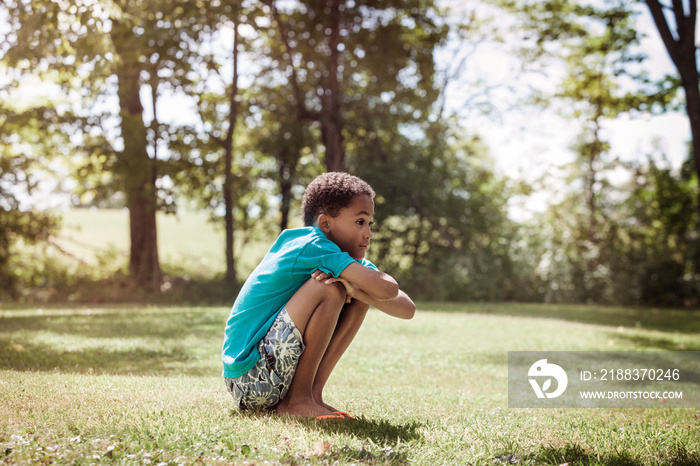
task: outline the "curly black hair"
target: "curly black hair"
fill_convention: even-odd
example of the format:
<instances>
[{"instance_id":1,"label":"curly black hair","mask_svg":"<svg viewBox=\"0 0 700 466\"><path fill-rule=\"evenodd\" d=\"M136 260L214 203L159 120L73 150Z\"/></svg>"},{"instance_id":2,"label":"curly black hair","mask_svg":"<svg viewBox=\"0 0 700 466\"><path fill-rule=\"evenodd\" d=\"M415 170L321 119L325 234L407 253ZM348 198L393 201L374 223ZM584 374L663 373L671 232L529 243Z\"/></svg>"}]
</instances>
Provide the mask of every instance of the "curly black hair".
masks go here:
<instances>
[{"instance_id":1,"label":"curly black hair","mask_svg":"<svg viewBox=\"0 0 700 466\"><path fill-rule=\"evenodd\" d=\"M303 196L301 211L305 226L312 226L320 214L325 214L333 217L337 216L341 209L350 205L356 196L366 194L374 198L376 194L369 184L357 177L346 173L338 172L328 172L317 176L306 188Z\"/></svg>"}]
</instances>

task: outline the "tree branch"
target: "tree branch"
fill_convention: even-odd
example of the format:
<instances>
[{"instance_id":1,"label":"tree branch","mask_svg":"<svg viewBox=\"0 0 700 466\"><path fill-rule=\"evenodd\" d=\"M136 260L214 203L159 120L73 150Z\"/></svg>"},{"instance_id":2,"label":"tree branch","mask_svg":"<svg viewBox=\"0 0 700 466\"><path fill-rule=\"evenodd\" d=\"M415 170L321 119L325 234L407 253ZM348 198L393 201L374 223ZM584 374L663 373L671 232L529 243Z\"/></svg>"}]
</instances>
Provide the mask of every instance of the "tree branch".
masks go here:
<instances>
[{"instance_id":1,"label":"tree branch","mask_svg":"<svg viewBox=\"0 0 700 466\"><path fill-rule=\"evenodd\" d=\"M274 0L264 0L264 3L270 7L273 19L276 23L284 44L288 57L291 73L291 85L296 102L299 119L316 121L320 120L320 113L311 111L306 107L305 102L304 95L299 84L297 71L294 65L293 58L295 51L290 42L288 33L275 4Z\"/></svg>"},{"instance_id":2,"label":"tree branch","mask_svg":"<svg viewBox=\"0 0 700 466\"><path fill-rule=\"evenodd\" d=\"M61 253L77 261L84 265L87 265L87 262L81 258L73 254L65 249L58 243L54 237L48 237L45 241L50 245L57 249Z\"/></svg>"},{"instance_id":3,"label":"tree branch","mask_svg":"<svg viewBox=\"0 0 700 466\"><path fill-rule=\"evenodd\" d=\"M673 36L663 11L664 6L657 0L645 0L653 19L660 34L662 40L672 60L677 67L681 66L682 57L680 56L679 43Z\"/></svg>"}]
</instances>

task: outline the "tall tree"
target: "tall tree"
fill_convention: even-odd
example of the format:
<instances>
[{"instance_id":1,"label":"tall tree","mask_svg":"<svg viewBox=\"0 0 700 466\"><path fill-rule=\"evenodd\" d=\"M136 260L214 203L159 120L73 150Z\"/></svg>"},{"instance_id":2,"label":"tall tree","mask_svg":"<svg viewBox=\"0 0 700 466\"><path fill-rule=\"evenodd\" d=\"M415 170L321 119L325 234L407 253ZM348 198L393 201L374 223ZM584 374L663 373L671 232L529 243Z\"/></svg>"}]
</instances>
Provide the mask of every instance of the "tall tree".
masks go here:
<instances>
[{"instance_id":1,"label":"tall tree","mask_svg":"<svg viewBox=\"0 0 700 466\"><path fill-rule=\"evenodd\" d=\"M580 122L582 130L574 147L577 158L570 175L580 188L578 199L583 208L572 210L577 214L569 217L571 233L578 240L570 255L572 269L581 274L577 285L584 289L580 298L584 300L593 299L602 282L610 278L600 270L611 270L602 265L606 252L599 240L606 236L611 226L604 210L599 204L606 183L605 174L612 161L604 159L610 147L604 136L605 122L617 118L620 114L666 107L671 97L658 83L651 83L639 66L646 58L640 47L640 34L637 30L636 18L641 13L630 0L617 0L600 3L573 0L519 1L506 0L501 3L518 14L524 34L524 56L541 60L557 59L566 64L566 73L560 85L552 92L543 92L537 96L537 102L550 108L557 106L557 102L565 102L564 113ZM567 198L565 208L572 209L572 199ZM585 210L586 216L578 214Z\"/></svg>"},{"instance_id":2,"label":"tall tree","mask_svg":"<svg viewBox=\"0 0 700 466\"><path fill-rule=\"evenodd\" d=\"M148 82L156 99L160 82L177 89L190 80L198 37L208 32L206 3L193 0L162 0L154 2L114 0L97 5L87 0L72 2L66 9L62 3L48 0L29 2L11 0L4 3L12 31L4 37L3 61L11 68L25 74L39 75L42 80L59 84L69 97L67 106L77 115L93 116L92 126L74 135L75 151L86 155L86 166L90 170L113 169L116 190L123 192L130 218L130 271L137 284L150 288L158 287L161 273L157 247L156 212L160 203L156 181L159 176L157 154L158 134L150 134L145 120L141 91ZM109 118L109 109L100 115L93 108L105 108L104 100L115 95L119 101L118 123ZM111 147L101 144L85 147L84 142L92 139L95 132L103 134ZM149 131L161 132L160 125L154 123ZM100 150L104 152L98 157L91 157Z\"/></svg>"},{"instance_id":3,"label":"tall tree","mask_svg":"<svg viewBox=\"0 0 700 466\"><path fill-rule=\"evenodd\" d=\"M689 272L692 276L700 276L700 74L698 70L697 45L696 41L697 9L697 0L671 0L670 4L661 2L657 0L645 0L667 51L680 76L685 95L685 104L691 130L692 159L698 186L696 192L696 220L694 236L694 247L687 249L692 258L693 270ZM675 31L672 26L675 22Z\"/></svg>"},{"instance_id":4,"label":"tall tree","mask_svg":"<svg viewBox=\"0 0 700 466\"><path fill-rule=\"evenodd\" d=\"M314 122L318 124L325 149L325 164L328 171L344 170L346 166L346 146L353 124L350 119L361 117L354 108L358 103L366 104L369 99L378 98L382 92L385 100L398 99L401 92L410 88L415 96L423 92L430 92L433 70L433 52L437 44L444 38L445 30L438 22L439 14L433 2L384 2L369 0L360 2L340 0L306 1L290 4L269 0L265 0L272 19L270 26L277 30L268 34L276 42L271 48L271 58L280 64L296 107L296 116L299 121ZM396 101L393 110L400 112L405 102Z\"/></svg>"},{"instance_id":5,"label":"tall tree","mask_svg":"<svg viewBox=\"0 0 700 466\"><path fill-rule=\"evenodd\" d=\"M155 182L157 177L155 161L148 153L148 141L147 128L143 118L144 109L141 99L142 72L146 70L141 60L141 49L140 38L134 34L134 29L139 26L133 21L133 16L122 11L112 19L111 36L116 54L115 67L118 89L120 125L123 149L119 155L126 197L126 204L129 210L130 238L131 242L129 267L132 276L138 283L147 284L149 288L156 289L160 285L161 273L158 252L156 216L157 208L157 199Z\"/></svg>"},{"instance_id":6,"label":"tall tree","mask_svg":"<svg viewBox=\"0 0 700 466\"><path fill-rule=\"evenodd\" d=\"M232 59L232 80L229 92L229 112L228 127L224 141L224 185L223 189L225 214L225 236L226 278L227 282L233 284L236 280L236 273L234 257L234 230L233 211L234 207L233 194L233 177L234 139L236 126L238 118L238 110L239 92L238 88L239 74L238 70L239 64L239 52L238 48L239 36L239 24L238 11L236 11L232 20L233 24Z\"/></svg>"},{"instance_id":7,"label":"tall tree","mask_svg":"<svg viewBox=\"0 0 700 466\"><path fill-rule=\"evenodd\" d=\"M170 134L171 163L168 172L176 184L175 190L195 200L204 209L210 212L212 220L224 223L226 272L225 279L228 284L235 284L237 256L251 237L253 226L267 211L267 191L254 188L264 170L264 162L257 160L259 151L252 141L258 140L249 128L256 125L257 118L249 112L256 95L250 90L251 68L255 68L252 49L256 34L255 18L260 14L254 2L213 2L207 6L207 20L212 32L201 41L198 75L181 90L193 100L199 121L194 125L178 128ZM240 237L235 232L245 232ZM239 245L236 238L243 238Z\"/></svg>"},{"instance_id":8,"label":"tall tree","mask_svg":"<svg viewBox=\"0 0 700 466\"><path fill-rule=\"evenodd\" d=\"M565 100L569 115L580 122L582 130L576 143L573 147L577 158L572 168L574 181L580 181L584 196L586 215L580 218L582 224L575 227L576 247L582 276L579 285L584 300L595 300L595 296L602 287L600 282L611 278L600 272L602 259L606 254L600 240L602 235L608 230L606 212L599 203L607 184L606 173L613 164L608 153L610 146L604 135L605 123L621 114L633 111L645 100L643 95L631 94L624 89L619 78L624 75L626 65L641 59L633 50L638 43L634 22L635 14L619 2L608 2L602 10L591 10L590 15L582 20L592 31L577 40L565 41L567 73L554 98Z\"/></svg>"}]
</instances>

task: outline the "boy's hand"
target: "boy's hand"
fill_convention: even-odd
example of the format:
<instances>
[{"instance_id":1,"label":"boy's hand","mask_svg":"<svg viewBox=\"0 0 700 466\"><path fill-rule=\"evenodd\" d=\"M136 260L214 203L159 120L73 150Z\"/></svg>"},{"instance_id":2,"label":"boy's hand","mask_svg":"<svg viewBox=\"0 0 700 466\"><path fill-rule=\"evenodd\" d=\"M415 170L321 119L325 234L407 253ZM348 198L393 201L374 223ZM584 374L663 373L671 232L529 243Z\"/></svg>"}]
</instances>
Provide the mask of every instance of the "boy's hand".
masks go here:
<instances>
[{"instance_id":1,"label":"boy's hand","mask_svg":"<svg viewBox=\"0 0 700 466\"><path fill-rule=\"evenodd\" d=\"M344 286L346 290L346 303L350 303L352 298L356 291L356 287L351 283L345 279L338 277L334 277L319 270L317 270L311 274L311 277L318 281L322 281L326 284L330 284L338 282Z\"/></svg>"}]
</instances>

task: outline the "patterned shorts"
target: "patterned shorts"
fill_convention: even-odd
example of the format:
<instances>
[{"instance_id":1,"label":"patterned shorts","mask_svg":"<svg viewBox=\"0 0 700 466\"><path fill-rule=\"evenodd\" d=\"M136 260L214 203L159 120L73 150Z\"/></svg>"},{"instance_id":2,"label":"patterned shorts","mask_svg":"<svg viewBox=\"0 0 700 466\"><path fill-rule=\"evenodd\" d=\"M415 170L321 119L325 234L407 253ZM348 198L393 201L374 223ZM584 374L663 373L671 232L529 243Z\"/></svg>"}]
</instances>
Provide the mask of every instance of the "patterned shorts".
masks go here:
<instances>
[{"instance_id":1,"label":"patterned shorts","mask_svg":"<svg viewBox=\"0 0 700 466\"><path fill-rule=\"evenodd\" d=\"M274 408L285 396L293 379L298 361L305 348L301 334L289 316L284 307L273 323L269 331L257 346L261 357L254 367L244 375L234 378L225 378L226 385L234 400L237 407L243 410L261 410Z\"/></svg>"}]
</instances>

